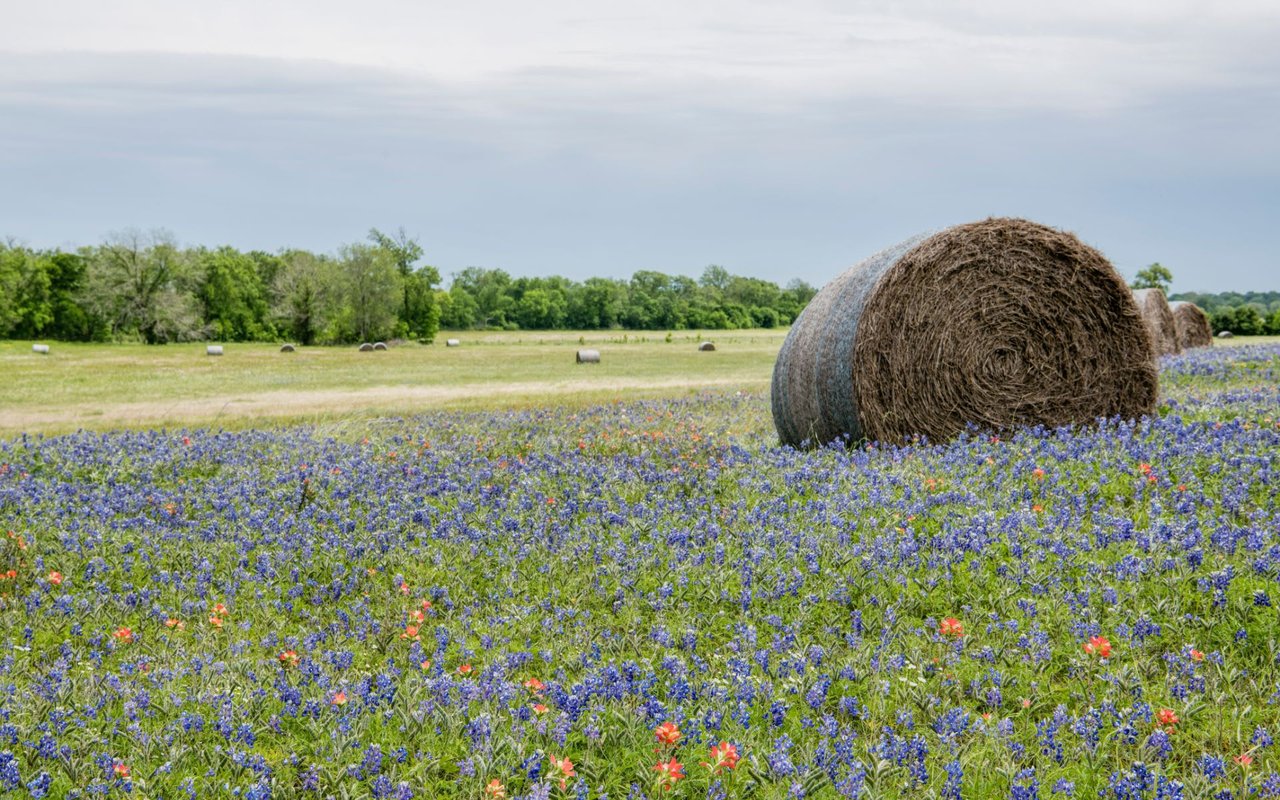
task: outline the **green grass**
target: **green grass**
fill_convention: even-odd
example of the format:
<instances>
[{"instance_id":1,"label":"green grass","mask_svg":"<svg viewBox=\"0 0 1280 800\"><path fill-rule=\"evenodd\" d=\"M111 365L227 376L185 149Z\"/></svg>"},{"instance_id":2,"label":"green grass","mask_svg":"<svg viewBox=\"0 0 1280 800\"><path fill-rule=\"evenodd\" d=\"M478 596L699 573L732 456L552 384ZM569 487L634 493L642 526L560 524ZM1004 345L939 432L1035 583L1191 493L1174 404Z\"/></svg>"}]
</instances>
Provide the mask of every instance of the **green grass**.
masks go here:
<instances>
[{"instance_id":1,"label":"green grass","mask_svg":"<svg viewBox=\"0 0 1280 800\"><path fill-rule=\"evenodd\" d=\"M0 403L0 437L91 430L209 425L238 429L270 423L331 423L410 414L433 409L488 410L542 406L578 407L627 399L687 396L703 390L765 392L786 329L721 332L664 332L442 332L435 345L407 344L385 352L361 353L354 347L309 347L288 355L269 344L225 344L222 358L205 356L205 344L166 345L52 343L50 355L33 354L29 341L0 342L0 374L6 379ZM573 355L580 346L601 350L601 364L577 365ZM1280 341L1280 337L1238 337L1214 342L1223 347ZM710 339L720 348L710 353L696 351L697 343ZM443 341L450 337L462 339L460 348L446 348Z\"/></svg>"},{"instance_id":2,"label":"green grass","mask_svg":"<svg viewBox=\"0 0 1280 800\"><path fill-rule=\"evenodd\" d=\"M538 406L581 406L622 399L682 396L707 389L764 392L786 330L753 330L716 333L681 331L667 339L667 332L484 332L442 333L434 345L407 344L385 352L361 353L354 347L315 347L288 354L268 344L226 344L222 358L205 356L205 344L167 345L53 343L49 355L33 354L29 342L0 342L0 371L7 379L0 405L0 436L100 429L203 425L243 428L270 422L318 422L406 414L441 408L484 410ZM603 356L599 364L577 365L574 356L579 347L598 349ZM718 343L716 352L698 352L697 343L709 339ZM447 337L461 338L460 348L445 348Z\"/></svg>"}]
</instances>

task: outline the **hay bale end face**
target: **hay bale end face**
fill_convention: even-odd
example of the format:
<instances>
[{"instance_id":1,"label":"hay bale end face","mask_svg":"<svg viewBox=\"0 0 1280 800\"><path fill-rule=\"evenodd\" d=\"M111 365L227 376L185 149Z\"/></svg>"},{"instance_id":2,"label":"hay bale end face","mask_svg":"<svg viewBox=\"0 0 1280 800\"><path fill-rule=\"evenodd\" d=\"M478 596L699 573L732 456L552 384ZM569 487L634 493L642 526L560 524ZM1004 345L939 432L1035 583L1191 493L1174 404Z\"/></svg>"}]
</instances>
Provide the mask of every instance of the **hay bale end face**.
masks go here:
<instances>
[{"instance_id":1,"label":"hay bale end face","mask_svg":"<svg viewBox=\"0 0 1280 800\"><path fill-rule=\"evenodd\" d=\"M1212 345L1213 336L1210 322L1208 317L1202 309L1194 303L1183 301L1174 301L1169 304L1174 319L1178 342L1179 346L1183 349L1189 349L1208 346Z\"/></svg>"},{"instance_id":2,"label":"hay bale end face","mask_svg":"<svg viewBox=\"0 0 1280 800\"><path fill-rule=\"evenodd\" d=\"M359 352L372 352L374 348L373 343L362 343L359 347Z\"/></svg>"},{"instance_id":3,"label":"hay bale end face","mask_svg":"<svg viewBox=\"0 0 1280 800\"><path fill-rule=\"evenodd\" d=\"M296 347L292 344L285 344L280 347L280 352L285 353L292 353L296 351Z\"/></svg>"},{"instance_id":4,"label":"hay bale end face","mask_svg":"<svg viewBox=\"0 0 1280 800\"><path fill-rule=\"evenodd\" d=\"M1051 426L1088 422L1106 416L1136 417L1153 411L1157 396L1157 373L1152 345L1128 287L1101 253L1080 242L1074 235L1024 220L1000 218L953 227L931 235L918 236L876 254L837 277L815 296L793 325L778 355L772 378L772 414L783 444L817 446L843 438L903 442L918 434L940 442L972 426L992 430L1039 424Z\"/></svg>"},{"instance_id":5,"label":"hay bale end face","mask_svg":"<svg viewBox=\"0 0 1280 800\"><path fill-rule=\"evenodd\" d=\"M48 354L50 350L49 346L46 344L32 344L32 352L39 354Z\"/></svg>"},{"instance_id":6,"label":"hay bale end face","mask_svg":"<svg viewBox=\"0 0 1280 800\"><path fill-rule=\"evenodd\" d=\"M451 338L446 340L446 347L456 347L460 346L460 340Z\"/></svg>"},{"instance_id":7,"label":"hay bale end face","mask_svg":"<svg viewBox=\"0 0 1280 800\"><path fill-rule=\"evenodd\" d=\"M219 345L208 345L206 348L206 354L209 356L223 356L223 347Z\"/></svg>"},{"instance_id":8,"label":"hay bale end face","mask_svg":"<svg viewBox=\"0 0 1280 800\"><path fill-rule=\"evenodd\" d=\"M709 341L705 341L699 345L698 350L706 352L715 351L716 349L715 344Z\"/></svg>"},{"instance_id":9,"label":"hay bale end face","mask_svg":"<svg viewBox=\"0 0 1280 800\"><path fill-rule=\"evenodd\" d=\"M388 349L388 345L383 342L377 342L373 344L373 351L385 351Z\"/></svg>"},{"instance_id":10,"label":"hay bale end face","mask_svg":"<svg viewBox=\"0 0 1280 800\"><path fill-rule=\"evenodd\" d=\"M576 351L576 363L582 364L585 363L600 363L600 354L598 350L590 349L580 349Z\"/></svg>"},{"instance_id":11,"label":"hay bale end face","mask_svg":"<svg viewBox=\"0 0 1280 800\"><path fill-rule=\"evenodd\" d=\"M1133 291L1134 299L1145 322L1157 354L1162 355L1175 354L1181 351L1175 319L1163 292L1158 289L1138 289Z\"/></svg>"}]
</instances>

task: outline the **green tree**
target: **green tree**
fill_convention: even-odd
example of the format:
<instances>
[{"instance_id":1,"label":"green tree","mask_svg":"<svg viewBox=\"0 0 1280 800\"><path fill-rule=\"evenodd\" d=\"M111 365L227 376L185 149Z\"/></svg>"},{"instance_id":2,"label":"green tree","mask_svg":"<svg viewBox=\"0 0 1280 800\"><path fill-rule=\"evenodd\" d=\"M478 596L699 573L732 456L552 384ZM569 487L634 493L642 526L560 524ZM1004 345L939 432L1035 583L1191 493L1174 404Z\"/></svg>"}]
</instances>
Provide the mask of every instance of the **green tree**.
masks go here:
<instances>
[{"instance_id":1,"label":"green tree","mask_svg":"<svg viewBox=\"0 0 1280 800\"><path fill-rule=\"evenodd\" d=\"M282 254L272 287L273 304L272 309L277 325L296 342L303 345L310 345L318 341L336 314L336 306L342 300L336 266L331 259L298 250Z\"/></svg>"},{"instance_id":2,"label":"green tree","mask_svg":"<svg viewBox=\"0 0 1280 800\"><path fill-rule=\"evenodd\" d=\"M417 240L409 237L403 228L399 228L394 236L388 235L376 228L371 228L368 238L372 243L386 252L394 262L401 281L401 292L402 298L398 316L400 323L397 330L399 335L412 337L425 342L432 341L439 327L440 311L437 305L434 289L441 282L437 268L427 265L416 269L414 265L425 253Z\"/></svg>"},{"instance_id":3,"label":"green tree","mask_svg":"<svg viewBox=\"0 0 1280 800\"><path fill-rule=\"evenodd\" d=\"M196 296L201 306L203 319L211 338L228 341L248 341L268 339L275 334L269 319L269 303L257 263L253 258L230 247L222 247L216 250L199 250L194 254L199 280Z\"/></svg>"},{"instance_id":4,"label":"green tree","mask_svg":"<svg viewBox=\"0 0 1280 800\"><path fill-rule=\"evenodd\" d=\"M396 264L385 249L356 243L340 247L338 263L343 301L339 317L331 322L331 337L341 341L370 341L389 337L395 330L397 319L396 311L400 298L401 287Z\"/></svg>"},{"instance_id":5,"label":"green tree","mask_svg":"<svg viewBox=\"0 0 1280 800\"><path fill-rule=\"evenodd\" d=\"M1135 279L1132 284L1133 289L1159 289L1167 295L1173 279L1172 272L1157 262L1137 272Z\"/></svg>"},{"instance_id":6,"label":"green tree","mask_svg":"<svg viewBox=\"0 0 1280 800\"><path fill-rule=\"evenodd\" d=\"M146 234L130 229L110 235L90 256L84 298L91 308L103 318L113 338L136 336L150 344L195 339L201 335L198 315L192 295L189 266L168 232L156 230Z\"/></svg>"}]
</instances>

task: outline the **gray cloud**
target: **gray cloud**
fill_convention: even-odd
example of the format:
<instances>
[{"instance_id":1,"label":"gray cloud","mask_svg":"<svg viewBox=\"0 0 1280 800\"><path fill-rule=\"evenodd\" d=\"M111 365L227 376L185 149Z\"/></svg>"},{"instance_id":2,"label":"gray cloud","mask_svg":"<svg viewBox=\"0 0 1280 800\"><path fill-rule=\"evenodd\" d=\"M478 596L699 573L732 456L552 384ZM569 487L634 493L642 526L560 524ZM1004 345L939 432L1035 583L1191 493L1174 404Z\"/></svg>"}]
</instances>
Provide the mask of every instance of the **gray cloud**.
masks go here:
<instances>
[{"instance_id":1,"label":"gray cloud","mask_svg":"<svg viewBox=\"0 0 1280 800\"><path fill-rule=\"evenodd\" d=\"M1144 90L1140 101L1117 107L985 104L974 99L937 106L926 97L819 91L791 95L744 81L704 74L681 82L661 75L644 78L624 65L597 68L537 67L472 81L438 80L396 70L312 60L172 54L0 54L0 168L10 189L0 197L6 231L41 244L82 243L118 227L164 225L191 242L272 249L289 244L324 249L361 237L369 225L408 227L446 272L477 263L522 273L617 274L650 267L694 274L709 262L783 281L796 275L820 284L846 264L917 231L994 214L1018 214L1078 231L1129 272L1155 259L1172 266L1182 288L1259 288L1274 281L1280 126L1274 89L1265 79L1228 93L1196 86Z\"/></svg>"}]
</instances>

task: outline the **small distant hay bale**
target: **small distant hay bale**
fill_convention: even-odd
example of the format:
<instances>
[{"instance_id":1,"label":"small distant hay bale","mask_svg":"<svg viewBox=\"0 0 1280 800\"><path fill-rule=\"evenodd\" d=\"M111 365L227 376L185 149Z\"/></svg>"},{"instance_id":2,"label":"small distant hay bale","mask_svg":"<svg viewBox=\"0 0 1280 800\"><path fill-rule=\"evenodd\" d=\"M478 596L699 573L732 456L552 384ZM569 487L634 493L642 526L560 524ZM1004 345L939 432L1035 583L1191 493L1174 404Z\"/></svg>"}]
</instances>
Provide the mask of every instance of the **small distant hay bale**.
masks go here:
<instances>
[{"instance_id":1,"label":"small distant hay bale","mask_svg":"<svg viewBox=\"0 0 1280 800\"><path fill-rule=\"evenodd\" d=\"M576 352L576 363L582 364L585 363L600 363L600 354L598 350L592 349L578 349Z\"/></svg>"},{"instance_id":2,"label":"small distant hay bale","mask_svg":"<svg viewBox=\"0 0 1280 800\"><path fill-rule=\"evenodd\" d=\"M282 345L279 352L286 353L292 353L296 351L296 347L292 344L287 343Z\"/></svg>"},{"instance_id":3,"label":"small distant hay bale","mask_svg":"<svg viewBox=\"0 0 1280 800\"><path fill-rule=\"evenodd\" d=\"M206 354L209 356L222 356L224 353L222 345L208 345L206 348Z\"/></svg>"},{"instance_id":4,"label":"small distant hay bale","mask_svg":"<svg viewBox=\"0 0 1280 800\"><path fill-rule=\"evenodd\" d=\"M1138 289L1133 291L1134 299L1145 322L1157 354L1162 355L1175 354L1181 351L1176 322L1163 292L1158 289Z\"/></svg>"},{"instance_id":5,"label":"small distant hay bale","mask_svg":"<svg viewBox=\"0 0 1280 800\"><path fill-rule=\"evenodd\" d=\"M1169 304L1174 318L1179 346L1184 349L1211 346L1213 338L1212 330L1208 316L1200 307L1193 303L1185 301L1174 301Z\"/></svg>"},{"instance_id":6,"label":"small distant hay bale","mask_svg":"<svg viewBox=\"0 0 1280 800\"><path fill-rule=\"evenodd\" d=\"M385 351L388 349L388 345L383 342L377 342L373 344L372 350L377 351Z\"/></svg>"},{"instance_id":7,"label":"small distant hay bale","mask_svg":"<svg viewBox=\"0 0 1280 800\"><path fill-rule=\"evenodd\" d=\"M698 347L698 351L715 351L716 347L714 343L709 341L705 341L700 343Z\"/></svg>"},{"instance_id":8,"label":"small distant hay bale","mask_svg":"<svg viewBox=\"0 0 1280 800\"><path fill-rule=\"evenodd\" d=\"M904 442L918 434L940 442L972 427L995 430L1034 425L1057 426L1089 422L1108 416L1137 417L1155 410L1159 379L1152 345L1129 289L1106 258L1071 234L1022 219L995 218L917 236L879 253L844 272L820 291L795 321L779 352L772 379L772 415L782 443L794 446L821 446L841 439Z\"/></svg>"},{"instance_id":9,"label":"small distant hay bale","mask_svg":"<svg viewBox=\"0 0 1280 800\"><path fill-rule=\"evenodd\" d=\"M372 352L374 349L374 344L365 342L367 343L362 343L359 347L359 352Z\"/></svg>"},{"instance_id":10,"label":"small distant hay bale","mask_svg":"<svg viewBox=\"0 0 1280 800\"><path fill-rule=\"evenodd\" d=\"M40 354L47 354L51 351L47 344L32 344L32 352Z\"/></svg>"},{"instance_id":11,"label":"small distant hay bale","mask_svg":"<svg viewBox=\"0 0 1280 800\"><path fill-rule=\"evenodd\" d=\"M455 338L451 338L446 340L446 347L460 347L460 340Z\"/></svg>"},{"instance_id":12,"label":"small distant hay bale","mask_svg":"<svg viewBox=\"0 0 1280 800\"><path fill-rule=\"evenodd\" d=\"M1223 330L1217 334L1217 338L1222 339L1229 339L1234 337L1233 331L1227 330Z\"/></svg>"}]
</instances>

